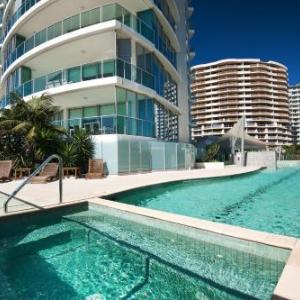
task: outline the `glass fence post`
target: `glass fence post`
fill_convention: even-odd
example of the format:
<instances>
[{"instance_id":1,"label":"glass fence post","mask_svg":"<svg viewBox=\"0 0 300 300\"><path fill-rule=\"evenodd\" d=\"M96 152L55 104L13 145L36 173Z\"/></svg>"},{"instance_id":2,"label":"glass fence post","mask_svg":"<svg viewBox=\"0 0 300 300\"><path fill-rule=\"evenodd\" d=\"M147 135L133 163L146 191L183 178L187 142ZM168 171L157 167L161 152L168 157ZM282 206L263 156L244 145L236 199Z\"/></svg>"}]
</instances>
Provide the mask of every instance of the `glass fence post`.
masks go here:
<instances>
[{"instance_id":1,"label":"glass fence post","mask_svg":"<svg viewBox=\"0 0 300 300\"><path fill-rule=\"evenodd\" d=\"M32 81L32 92L34 92L35 88L35 84L33 79Z\"/></svg>"},{"instance_id":2,"label":"glass fence post","mask_svg":"<svg viewBox=\"0 0 300 300\"><path fill-rule=\"evenodd\" d=\"M33 48L36 47L36 43L35 45L36 41L34 40L36 40L35 36L36 38L36 34L34 34L33 37Z\"/></svg>"},{"instance_id":3,"label":"glass fence post","mask_svg":"<svg viewBox=\"0 0 300 300\"><path fill-rule=\"evenodd\" d=\"M123 78L126 78L127 80L126 75L126 64L127 64L124 60L123 62Z\"/></svg>"},{"instance_id":4,"label":"glass fence post","mask_svg":"<svg viewBox=\"0 0 300 300\"><path fill-rule=\"evenodd\" d=\"M82 26L82 13L83 12L79 13L79 27L81 30Z\"/></svg>"},{"instance_id":5,"label":"glass fence post","mask_svg":"<svg viewBox=\"0 0 300 300\"><path fill-rule=\"evenodd\" d=\"M125 24L125 19L124 12L124 8L121 8L122 20L122 24Z\"/></svg>"}]
</instances>

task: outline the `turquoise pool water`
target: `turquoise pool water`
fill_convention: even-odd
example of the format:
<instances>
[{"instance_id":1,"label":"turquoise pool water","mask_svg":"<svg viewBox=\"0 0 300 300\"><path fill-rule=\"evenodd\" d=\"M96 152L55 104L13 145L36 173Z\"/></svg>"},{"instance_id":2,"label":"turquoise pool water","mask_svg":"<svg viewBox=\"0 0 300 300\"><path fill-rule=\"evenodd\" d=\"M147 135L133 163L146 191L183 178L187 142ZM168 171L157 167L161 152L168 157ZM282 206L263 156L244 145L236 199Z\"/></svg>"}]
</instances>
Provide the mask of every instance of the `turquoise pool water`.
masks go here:
<instances>
[{"instance_id":1,"label":"turquoise pool water","mask_svg":"<svg viewBox=\"0 0 300 300\"><path fill-rule=\"evenodd\" d=\"M62 213L44 213L29 217L19 218L9 222L0 221L0 299L85 299L89 300L114 299L269 299L285 264L289 251L220 236L214 234L139 216L127 214L114 210L104 209L97 206L82 211L66 211Z\"/></svg>"},{"instance_id":2,"label":"turquoise pool water","mask_svg":"<svg viewBox=\"0 0 300 300\"><path fill-rule=\"evenodd\" d=\"M182 182L149 187L115 195L109 198L117 201L144 207L161 210L203 219L235 225L248 228L296 237L300 237L300 224L299 220L300 212L300 168L283 168L276 171L267 170L260 172L247 175L224 178Z\"/></svg>"}]
</instances>

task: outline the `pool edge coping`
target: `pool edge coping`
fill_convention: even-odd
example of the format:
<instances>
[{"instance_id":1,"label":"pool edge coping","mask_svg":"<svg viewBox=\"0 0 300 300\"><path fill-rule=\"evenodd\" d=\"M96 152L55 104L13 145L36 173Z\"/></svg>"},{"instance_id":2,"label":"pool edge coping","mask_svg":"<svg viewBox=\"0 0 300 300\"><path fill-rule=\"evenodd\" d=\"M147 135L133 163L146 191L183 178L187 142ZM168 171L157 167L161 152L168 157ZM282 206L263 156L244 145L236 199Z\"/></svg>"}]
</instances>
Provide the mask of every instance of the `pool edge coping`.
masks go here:
<instances>
[{"instance_id":1,"label":"pool edge coping","mask_svg":"<svg viewBox=\"0 0 300 300\"><path fill-rule=\"evenodd\" d=\"M256 167L254 165L252 170L245 170L247 171L242 170L241 172L229 174L211 175L203 177L191 177L176 179L167 179L160 182L156 182L139 185L130 187L122 188L112 193L104 193L98 196L105 200L105 198L106 197L111 197L118 194L134 191L145 188L149 188L158 186L163 185L171 184L174 183L174 184L187 181L197 181L208 180L219 179L235 177L251 175L251 174L260 172L266 169L266 167ZM92 197L88 199L91 199L95 197ZM106 200L110 200L111 199L106 199Z\"/></svg>"}]
</instances>

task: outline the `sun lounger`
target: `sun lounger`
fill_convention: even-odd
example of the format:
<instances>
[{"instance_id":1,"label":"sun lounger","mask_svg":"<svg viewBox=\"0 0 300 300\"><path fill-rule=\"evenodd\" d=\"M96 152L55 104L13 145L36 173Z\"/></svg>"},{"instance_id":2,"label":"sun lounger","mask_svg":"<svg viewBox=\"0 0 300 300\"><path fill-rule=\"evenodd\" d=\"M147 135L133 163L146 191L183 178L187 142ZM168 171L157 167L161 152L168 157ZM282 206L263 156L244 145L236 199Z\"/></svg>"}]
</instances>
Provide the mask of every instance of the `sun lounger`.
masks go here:
<instances>
[{"instance_id":1,"label":"sun lounger","mask_svg":"<svg viewBox=\"0 0 300 300\"><path fill-rule=\"evenodd\" d=\"M104 176L104 164L102 159L90 159L89 162L88 172L86 175L86 179L96 179L103 178Z\"/></svg>"},{"instance_id":2,"label":"sun lounger","mask_svg":"<svg viewBox=\"0 0 300 300\"><path fill-rule=\"evenodd\" d=\"M46 182L55 180L59 177L57 177L58 169L59 167L57 163L48 163L40 173L40 174L32 178L31 183L46 183Z\"/></svg>"},{"instance_id":3,"label":"sun lounger","mask_svg":"<svg viewBox=\"0 0 300 300\"><path fill-rule=\"evenodd\" d=\"M6 181L11 180L11 173L13 165L13 161L9 160L5 161L0 161L0 181Z\"/></svg>"}]
</instances>

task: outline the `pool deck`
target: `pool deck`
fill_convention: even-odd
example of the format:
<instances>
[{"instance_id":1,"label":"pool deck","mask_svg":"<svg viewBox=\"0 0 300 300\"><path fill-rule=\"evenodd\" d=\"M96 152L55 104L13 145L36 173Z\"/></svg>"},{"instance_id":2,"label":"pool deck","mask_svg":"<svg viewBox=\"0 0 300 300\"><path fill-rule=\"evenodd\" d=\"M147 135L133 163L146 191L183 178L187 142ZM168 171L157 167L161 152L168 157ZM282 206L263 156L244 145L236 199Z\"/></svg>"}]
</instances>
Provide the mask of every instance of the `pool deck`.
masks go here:
<instances>
[{"instance_id":1,"label":"pool deck","mask_svg":"<svg viewBox=\"0 0 300 300\"><path fill-rule=\"evenodd\" d=\"M228 166L223 169L215 170L207 170L203 169L187 171L179 171L157 172L133 175L111 176L100 180L70 179L64 179L64 205L71 205L81 202L87 202L148 217L199 229L245 240L291 250L291 254L285 266L284 270L274 291L272 299L277 300L281 299L300 300L300 287L299 283L300 273L300 240L296 238L272 234L220 223L197 219L193 218L131 205L106 200L100 198L111 194L136 188L169 182L186 180L212 178L219 177L239 175L257 171L261 168L255 167L246 167L242 168L233 166ZM58 207L58 182L52 182L54 183L27 185L17 196L22 199L44 208L54 208ZM5 216L7 217L20 213L30 213L29 207L16 203L12 203L8 210L13 213ZM9 194L22 182L21 180L0 184L0 191ZM4 217L3 207L0 210L0 218Z\"/></svg>"},{"instance_id":2,"label":"pool deck","mask_svg":"<svg viewBox=\"0 0 300 300\"><path fill-rule=\"evenodd\" d=\"M102 179L89 180L72 178L63 180L63 199L64 203L83 200L87 200L91 198L100 197L136 188L148 186L163 183L185 180L200 179L238 175L248 173L255 172L261 168L255 167L245 167L227 166L224 169L212 170L201 169L189 170L145 173L144 174L124 175L119 176L112 175ZM25 200L41 207L45 207L57 204L59 199L58 190L58 181L45 184L27 184L17 195L18 198ZM10 195L22 182L21 180L0 184L0 191ZM21 209L20 205L11 203L13 204L10 211L14 210ZM0 208L0 218L3 214L3 208Z\"/></svg>"}]
</instances>

